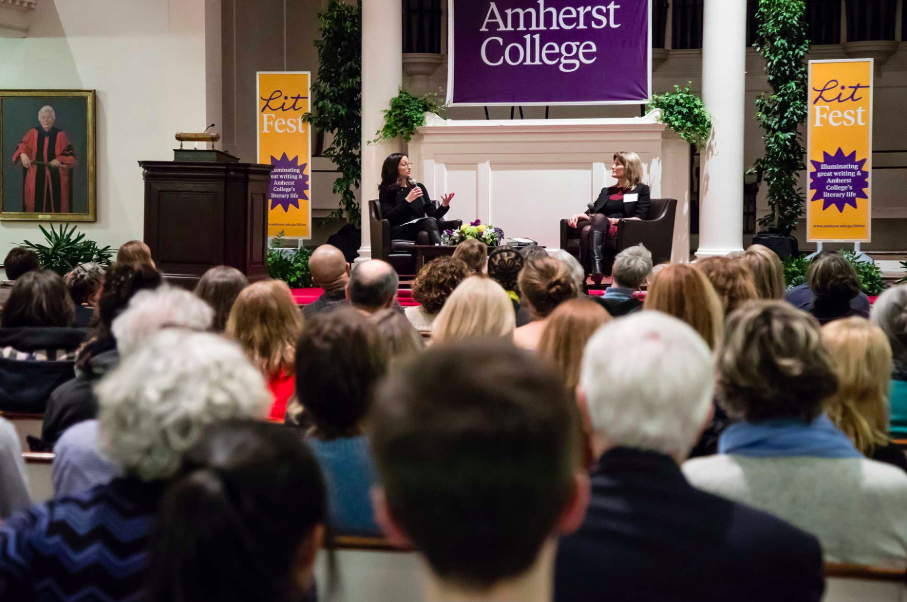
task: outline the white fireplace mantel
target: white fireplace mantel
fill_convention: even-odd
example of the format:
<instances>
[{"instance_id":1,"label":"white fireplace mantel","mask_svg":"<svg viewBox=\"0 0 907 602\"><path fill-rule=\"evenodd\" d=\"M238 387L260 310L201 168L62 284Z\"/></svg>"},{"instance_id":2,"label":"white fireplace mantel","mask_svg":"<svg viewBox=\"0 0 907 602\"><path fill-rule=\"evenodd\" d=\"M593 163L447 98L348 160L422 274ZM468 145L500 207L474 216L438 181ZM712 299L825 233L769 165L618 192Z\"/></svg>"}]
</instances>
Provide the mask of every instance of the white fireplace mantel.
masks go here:
<instances>
[{"instance_id":1,"label":"white fireplace mantel","mask_svg":"<svg viewBox=\"0 0 907 602\"><path fill-rule=\"evenodd\" d=\"M618 151L634 151L640 155L644 171L644 182L650 186L653 198L676 198L678 202L672 261L689 261L689 145L658 122L656 112L640 118L604 119L492 120L455 121L428 114L425 126L419 128L409 144L409 155L414 165L414 177L424 183L435 199L443 193L456 192L447 218L468 221L478 219L503 229L508 237L528 237L551 249L559 247L559 220L584 211L604 187L615 183L610 174L613 154Z\"/></svg>"},{"instance_id":2,"label":"white fireplace mantel","mask_svg":"<svg viewBox=\"0 0 907 602\"><path fill-rule=\"evenodd\" d=\"M29 30L29 21L32 13L37 5L37 0L0 0L0 37L13 38L26 38Z\"/></svg>"}]
</instances>

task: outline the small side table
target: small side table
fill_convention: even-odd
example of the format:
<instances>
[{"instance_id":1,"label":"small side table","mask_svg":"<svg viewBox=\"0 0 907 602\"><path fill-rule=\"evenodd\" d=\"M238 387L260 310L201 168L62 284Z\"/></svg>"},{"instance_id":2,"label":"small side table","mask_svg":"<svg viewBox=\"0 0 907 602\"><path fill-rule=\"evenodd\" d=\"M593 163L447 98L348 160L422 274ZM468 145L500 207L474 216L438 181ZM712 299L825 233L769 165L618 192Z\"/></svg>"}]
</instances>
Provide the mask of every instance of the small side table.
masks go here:
<instances>
[{"instance_id":1,"label":"small side table","mask_svg":"<svg viewBox=\"0 0 907 602\"><path fill-rule=\"evenodd\" d=\"M425 263L442 256L452 256L457 246L455 245L442 245L438 246L432 245L414 245L413 248L415 252L415 270L417 275Z\"/></svg>"}]
</instances>

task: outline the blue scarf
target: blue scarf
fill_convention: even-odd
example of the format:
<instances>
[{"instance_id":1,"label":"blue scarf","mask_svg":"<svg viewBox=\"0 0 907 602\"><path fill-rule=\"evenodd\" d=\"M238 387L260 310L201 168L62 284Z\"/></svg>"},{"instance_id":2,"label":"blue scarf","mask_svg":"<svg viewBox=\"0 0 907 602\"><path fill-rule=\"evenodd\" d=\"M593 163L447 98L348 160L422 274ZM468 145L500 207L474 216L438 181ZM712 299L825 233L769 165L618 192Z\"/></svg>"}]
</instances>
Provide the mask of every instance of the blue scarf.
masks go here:
<instances>
[{"instance_id":1,"label":"blue scarf","mask_svg":"<svg viewBox=\"0 0 907 602\"><path fill-rule=\"evenodd\" d=\"M854 446L850 439L832 423L828 416L822 415L809 424L792 420L774 420L754 424L746 422L730 425L721 435L719 441L719 453L758 458L785 457L811 457L840 459L865 457Z\"/></svg>"}]
</instances>

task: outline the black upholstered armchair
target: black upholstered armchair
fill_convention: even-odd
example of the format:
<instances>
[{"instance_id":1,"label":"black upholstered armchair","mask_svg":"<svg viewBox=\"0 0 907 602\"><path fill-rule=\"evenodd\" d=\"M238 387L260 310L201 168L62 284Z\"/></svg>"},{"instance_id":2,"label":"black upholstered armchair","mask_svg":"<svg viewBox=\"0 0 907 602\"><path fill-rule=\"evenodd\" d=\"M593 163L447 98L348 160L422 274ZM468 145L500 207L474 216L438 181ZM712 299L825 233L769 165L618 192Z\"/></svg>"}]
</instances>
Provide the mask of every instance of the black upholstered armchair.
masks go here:
<instances>
[{"instance_id":1,"label":"black upholstered armchair","mask_svg":"<svg viewBox=\"0 0 907 602\"><path fill-rule=\"evenodd\" d=\"M429 244L428 235L424 232L420 232L416 241L402 240L392 240L390 234L390 222L382 217L380 202L376 200L368 200L372 258L386 261L392 265L400 276L415 276L415 258L412 247L416 244ZM462 220L453 220L444 224L448 228L459 228L462 224ZM438 200L434 202L435 206L439 204Z\"/></svg>"},{"instance_id":2,"label":"black upholstered armchair","mask_svg":"<svg viewBox=\"0 0 907 602\"><path fill-rule=\"evenodd\" d=\"M615 255L626 248L642 243L652 254L654 264L664 263L670 261L672 248L677 201L673 199L651 199L648 216L645 220L625 220L621 222L614 246L606 245L605 252L605 274L610 276ZM580 228L570 228L567 224L567 219L560 221L560 247L579 258ZM584 266L588 272L589 266Z\"/></svg>"}]
</instances>

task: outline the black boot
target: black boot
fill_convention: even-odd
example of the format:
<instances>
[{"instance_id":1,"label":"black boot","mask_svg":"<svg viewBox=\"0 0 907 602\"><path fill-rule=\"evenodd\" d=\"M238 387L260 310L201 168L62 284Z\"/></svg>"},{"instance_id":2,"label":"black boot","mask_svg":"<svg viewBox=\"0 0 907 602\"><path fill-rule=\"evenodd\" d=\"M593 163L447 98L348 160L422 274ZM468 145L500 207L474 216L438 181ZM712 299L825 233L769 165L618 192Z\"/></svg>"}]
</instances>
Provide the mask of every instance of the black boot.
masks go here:
<instances>
[{"instance_id":1,"label":"black boot","mask_svg":"<svg viewBox=\"0 0 907 602\"><path fill-rule=\"evenodd\" d=\"M600 231L592 231L592 275L603 275L603 248L605 237L605 233Z\"/></svg>"},{"instance_id":2,"label":"black boot","mask_svg":"<svg viewBox=\"0 0 907 602\"><path fill-rule=\"evenodd\" d=\"M428 234L429 238L429 244L436 246L440 246L442 241L441 240L440 232L436 222L431 222L433 223L427 224L426 230Z\"/></svg>"}]
</instances>

